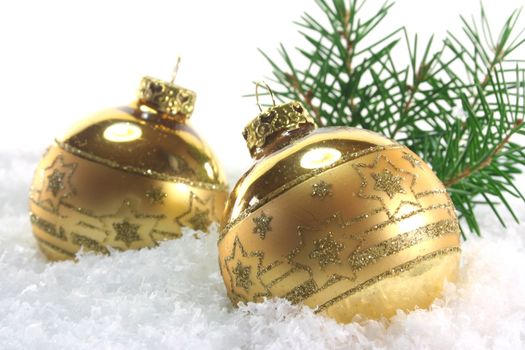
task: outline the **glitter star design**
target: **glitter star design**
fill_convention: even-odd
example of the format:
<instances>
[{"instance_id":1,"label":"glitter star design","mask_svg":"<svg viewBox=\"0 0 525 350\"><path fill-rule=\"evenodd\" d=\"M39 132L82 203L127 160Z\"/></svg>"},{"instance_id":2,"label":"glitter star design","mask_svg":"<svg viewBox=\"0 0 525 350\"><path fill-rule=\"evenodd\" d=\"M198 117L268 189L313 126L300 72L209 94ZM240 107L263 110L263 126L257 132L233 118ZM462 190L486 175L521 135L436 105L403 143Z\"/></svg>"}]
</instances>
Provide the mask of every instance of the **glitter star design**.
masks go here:
<instances>
[{"instance_id":1,"label":"glitter star design","mask_svg":"<svg viewBox=\"0 0 525 350\"><path fill-rule=\"evenodd\" d=\"M115 237L115 240L121 241L125 243L129 247L133 242L141 240L140 235L139 237L138 231L141 225L130 223L126 218L122 222L118 223L113 223L113 227L117 233Z\"/></svg>"},{"instance_id":2,"label":"glitter star design","mask_svg":"<svg viewBox=\"0 0 525 350\"><path fill-rule=\"evenodd\" d=\"M191 225L195 230L206 231L210 224L211 224L211 220L209 218L209 210L204 210L196 209L196 213L188 220Z\"/></svg>"},{"instance_id":3,"label":"glitter star design","mask_svg":"<svg viewBox=\"0 0 525 350\"><path fill-rule=\"evenodd\" d=\"M288 271L279 266L279 271L284 272L288 281L304 281L300 286L289 282L281 283L274 283L275 287L287 291L286 298L298 302L305 299L329 286L333 286L341 281L352 282L356 277L354 272L344 267L344 259L360 244L353 239L344 237L345 232L349 231L345 223L345 219L338 212L316 220L309 225L297 225L297 244L284 256L288 264L292 269ZM304 280L307 275L309 281Z\"/></svg>"},{"instance_id":4,"label":"glitter star design","mask_svg":"<svg viewBox=\"0 0 525 350\"><path fill-rule=\"evenodd\" d=\"M149 200L151 204L164 204L164 200L167 196L167 194L162 191L160 187L156 187L151 189L146 192L146 196Z\"/></svg>"},{"instance_id":5,"label":"glitter star design","mask_svg":"<svg viewBox=\"0 0 525 350\"><path fill-rule=\"evenodd\" d=\"M154 237L158 224L166 218L165 214L152 215L139 212L135 209L137 205L129 199L125 199L114 213L97 217L101 224L106 236L100 243L106 246L110 246L119 249L146 247L152 247L157 245L157 241Z\"/></svg>"},{"instance_id":6,"label":"glitter star design","mask_svg":"<svg viewBox=\"0 0 525 350\"><path fill-rule=\"evenodd\" d=\"M253 233L257 234L261 237L259 238L264 239L267 233L267 232L272 231L270 224L273 218L273 217L265 215L264 211L257 217L253 218L253 221L255 225L253 229Z\"/></svg>"},{"instance_id":7,"label":"glitter star design","mask_svg":"<svg viewBox=\"0 0 525 350\"><path fill-rule=\"evenodd\" d=\"M319 265L323 268L328 265L333 264L340 264L341 262L339 256L340 252L344 249L344 244L335 240L330 232L327 236L314 241L314 248L309 255L310 259L318 259Z\"/></svg>"},{"instance_id":8,"label":"glitter star design","mask_svg":"<svg viewBox=\"0 0 525 350\"><path fill-rule=\"evenodd\" d=\"M78 165L77 163L65 163L63 154L58 154L49 165L43 169L44 173L42 177L42 181L40 185L36 185L32 190L31 200L38 206L47 211L58 214L59 209L65 200L75 195L76 191L72 183L72 178Z\"/></svg>"},{"instance_id":9,"label":"glitter star design","mask_svg":"<svg viewBox=\"0 0 525 350\"><path fill-rule=\"evenodd\" d=\"M402 158L406 160L411 164L413 168L421 168L421 161L417 159L413 155L405 152Z\"/></svg>"},{"instance_id":10,"label":"glitter star design","mask_svg":"<svg viewBox=\"0 0 525 350\"><path fill-rule=\"evenodd\" d=\"M187 210L175 218L175 222L181 227L190 227L196 230L206 231L213 220L214 216L214 203L215 199L212 195L206 198L201 198L193 192L189 190L188 195L189 195L188 202L189 205Z\"/></svg>"},{"instance_id":11,"label":"glitter star design","mask_svg":"<svg viewBox=\"0 0 525 350\"><path fill-rule=\"evenodd\" d=\"M230 255L224 258L221 268L221 272L227 278L230 296L235 303L248 300L248 293L257 298L271 297L272 295L270 291L260 279L263 270L265 271L269 269L263 264L264 258L264 254L261 250L251 251L245 249L238 236L236 236L233 245Z\"/></svg>"},{"instance_id":12,"label":"glitter star design","mask_svg":"<svg viewBox=\"0 0 525 350\"><path fill-rule=\"evenodd\" d=\"M400 176L396 176L389 171L388 169L384 169L381 173L372 173L371 176L375 180L375 184L374 188L375 190L385 192L389 198L393 198L398 193L404 194L405 192L402 186L402 181L404 179Z\"/></svg>"},{"instance_id":13,"label":"glitter star design","mask_svg":"<svg viewBox=\"0 0 525 350\"><path fill-rule=\"evenodd\" d=\"M358 196L363 199L377 201L385 211L389 218L392 219L398 215L405 215L422 207L414 191L414 187L419 175L409 171L405 160L401 158L398 150L391 150L389 151L383 151L367 157L369 161L353 164L352 166L359 176L361 180ZM390 153L396 153L392 159L387 156ZM366 202L372 206L374 202ZM374 158L370 163L370 158Z\"/></svg>"},{"instance_id":14,"label":"glitter star design","mask_svg":"<svg viewBox=\"0 0 525 350\"><path fill-rule=\"evenodd\" d=\"M237 287L240 287L247 291L248 291L251 285L252 285L252 281L250 279L251 270L251 266L245 266L239 261L238 261L236 266L232 271L235 276L235 282Z\"/></svg>"},{"instance_id":15,"label":"glitter star design","mask_svg":"<svg viewBox=\"0 0 525 350\"><path fill-rule=\"evenodd\" d=\"M47 178L48 182L46 191L51 191L51 192L55 198L58 194L64 187L63 181L64 181L65 174L64 172L60 172L58 169L54 169L51 175L48 175Z\"/></svg>"},{"instance_id":16,"label":"glitter star design","mask_svg":"<svg viewBox=\"0 0 525 350\"><path fill-rule=\"evenodd\" d=\"M327 197L332 195L332 190L331 192L332 185L325 182L325 181L321 181L318 183L316 183L312 185L312 189L311 196L315 198L323 199Z\"/></svg>"}]
</instances>

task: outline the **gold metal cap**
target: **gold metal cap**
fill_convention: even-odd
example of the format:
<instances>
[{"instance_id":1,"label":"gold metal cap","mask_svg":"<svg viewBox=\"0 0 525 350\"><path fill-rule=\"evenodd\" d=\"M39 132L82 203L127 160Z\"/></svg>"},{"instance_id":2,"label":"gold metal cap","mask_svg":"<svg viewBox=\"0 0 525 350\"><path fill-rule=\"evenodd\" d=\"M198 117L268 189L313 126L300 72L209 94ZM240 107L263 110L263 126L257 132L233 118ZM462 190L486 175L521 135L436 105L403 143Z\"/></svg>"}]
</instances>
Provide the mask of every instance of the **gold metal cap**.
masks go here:
<instances>
[{"instance_id":1,"label":"gold metal cap","mask_svg":"<svg viewBox=\"0 0 525 350\"><path fill-rule=\"evenodd\" d=\"M245 127L243 134L250 152L253 156L272 140L280 134L289 131L297 130L303 126L308 125L312 128L316 127L315 121L308 113L300 102L294 101L288 103L270 107L255 118Z\"/></svg>"},{"instance_id":2,"label":"gold metal cap","mask_svg":"<svg viewBox=\"0 0 525 350\"><path fill-rule=\"evenodd\" d=\"M181 87L174 84L150 77L144 77L141 82L138 97L139 103L147 106L170 117L173 117L179 119L186 119L190 117L193 111L196 97L196 93L190 90Z\"/></svg>"}]
</instances>

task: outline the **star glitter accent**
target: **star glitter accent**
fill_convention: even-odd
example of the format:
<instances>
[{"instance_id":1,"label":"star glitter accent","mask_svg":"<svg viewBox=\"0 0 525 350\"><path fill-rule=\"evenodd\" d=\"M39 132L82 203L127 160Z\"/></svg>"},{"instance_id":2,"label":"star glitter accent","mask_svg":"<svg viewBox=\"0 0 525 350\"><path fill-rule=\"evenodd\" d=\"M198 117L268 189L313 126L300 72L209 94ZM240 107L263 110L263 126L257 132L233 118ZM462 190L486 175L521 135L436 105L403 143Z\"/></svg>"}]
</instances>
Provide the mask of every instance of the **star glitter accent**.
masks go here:
<instances>
[{"instance_id":1,"label":"star glitter accent","mask_svg":"<svg viewBox=\"0 0 525 350\"><path fill-rule=\"evenodd\" d=\"M211 223L211 221L209 218L209 210L204 210L196 209L196 213L188 220L192 227L196 230L204 231L208 228Z\"/></svg>"},{"instance_id":2,"label":"star glitter accent","mask_svg":"<svg viewBox=\"0 0 525 350\"><path fill-rule=\"evenodd\" d=\"M209 226L215 217L214 204L215 199L212 195L206 198L201 198L191 191L189 191L189 207L185 212L175 218L177 224L182 227L191 227L197 230L205 231Z\"/></svg>"},{"instance_id":3,"label":"star glitter accent","mask_svg":"<svg viewBox=\"0 0 525 350\"><path fill-rule=\"evenodd\" d=\"M344 244L335 240L330 232L327 236L314 241L314 248L308 256L312 259L318 259L319 265L323 268L328 265L333 264L340 264L341 262L339 256L340 252L344 249Z\"/></svg>"},{"instance_id":4,"label":"star glitter accent","mask_svg":"<svg viewBox=\"0 0 525 350\"><path fill-rule=\"evenodd\" d=\"M235 276L236 286L242 288L247 291L250 287L252 285L252 281L250 279L251 270L251 266L245 266L239 261L238 261L236 266L232 271Z\"/></svg>"},{"instance_id":5,"label":"star glitter accent","mask_svg":"<svg viewBox=\"0 0 525 350\"><path fill-rule=\"evenodd\" d=\"M396 176L389 171L390 170L385 169L380 173L372 173L371 176L375 180L375 184L374 188L375 190L385 192L389 198L393 198L398 192L402 194L406 192L405 191L402 186L402 182L403 178L400 176Z\"/></svg>"},{"instance_id":6,"label":"star glitter accent","mask_svg":"<svg viewBox=\"0 0 525 350\"><path fill-rule=\"evenodd\" d=\"M253 251L245 250L238 236L236 236L230 254L223 259L224 264L221 268L221 273L227 276L229 288L232 294L230 296L235 304L240 301L248 301L248 293L247 289L249 286L249 293L258 298L271 297L271 292L261 280L260 278L264 271L271 270L268 266L263 265L264 257L264 253L259 250ZM248 279L250 283L244 282Z\"/></svg>"},{"instance_id":7,"label":"star glitter accent","mask_svg":"<svg viewBox=\"0 0 525 350\"><path fill-rule=\"evenodd\" d=\"M357 196L366 199L375 200L379 202L391 220L398 215L404 215L414 210L421 209L421 205L415 193L414 188L418 178L418 174L410 172L405 160L402 160L402 156L396 151L395 157L390 158L386 156L390 153L385 151L377 153L370 162L354 164L351 166L355 169L361 180L360 189Z\"/></svg>"},{"instance_id":8,"label":"star glitter accent","mask_svg":"<svg viewBox=\"0 0 525 350\"><path fill-rule=\"evenodd\" d=\"M325 182L325 181L321 181L318 183L316 183L312 185L312 189L311 196L315 198L323 199L328 196L332 196L332 190L331 192L332 185Z\"/></svg>"},{"instance_id":9,"label":"star glitter accent","mask_svg":"<svg viewBox=\"0 0 525 350\"><path fill-rule=\"evenodd\" d=\"M47 176L48 181L47 190L51 192L55 198L58 194L63 188L64 190L64 184L63 184L65 173L61 172L57 169L53 169L53 173Z\"/></svg>"},{"instance_id":10,"label":"star glitter accent","mask_svg":"<svg viewBox=\"0 0 525 350\"><path fill-rule=\"evenodd\" d=\"M402 158L406 160L411 164L413 168L417 168L415 167L421 168L421 161L415 158L412 154L406 153L405 152Z\"/></svg>"},{"instance_id":11,"label":"star glitter accent","mask_svg":"<svg viewBox=\"0 0 525 350\"><path fill-rule=\"evenodd\" d=\"M162 191L160 187L156 187L151 189L146 192L146 196L149 200L151 204L164 204L164 200L167 196L167 194Z\"/></svg>"},{"instance_id":12,"label":"star glitter accent","mask_svg":"<svg viewBox=\"0 0 525 350\"><path fill-rule=\"evenodd\" d=\"M140 228L140 225L130 223L126 218L122 222L118 223L113 223L113 227L117 233L115 239L123 242L129 247L132 243L141 239L138 233L138 229Z\"/></svg>"},{"instance_id":13,"label":"star glitter accent","mask_svg":"<svg viewBox=\"0 0 525 350\"><path fill-rule=\"evenodd\" d=\"M76 191L72 183L72 179L78 165L77 163L69 163L64 159L64 155L58 154L49 165L43 169L42 182L39 184L34 184L35 186L32 190L31 200L37 205L47 211L58 215L59 207L61 207L65 200L75 195Z\"/></svg>"},{"instance_id":14,"label":"star glitter accent","mask_svg":"<svg viewBox=\"0 0 525 350\"><path fill-rule=\"evenodd\" d=\"M272 231L270 224L273 218L270 216L265 215L262 211L261 215L253 219L255 226L253 229L253 233L259 234L260 238L263 239L265 238L267 232Z\"/></svg>"},{"instance_id":15,"label":"star glitter accent","mask_svg":"<svg viewBox=\"0 0 525 350\"><path fill-rule=\"evenodd\" d=\"M166 219L166 215L162 214L155 214L155 215L137 212L137 202L126 198L114 212L109 214L96 217L101 223L106 236L100 243L107 246L111 246L120 249L127 249L136 241L140 241L140 247L146 246L151 247L157 245L157 241L154 236L158 231L158 227L159 223Z\"/></svg>"}]
</instances>

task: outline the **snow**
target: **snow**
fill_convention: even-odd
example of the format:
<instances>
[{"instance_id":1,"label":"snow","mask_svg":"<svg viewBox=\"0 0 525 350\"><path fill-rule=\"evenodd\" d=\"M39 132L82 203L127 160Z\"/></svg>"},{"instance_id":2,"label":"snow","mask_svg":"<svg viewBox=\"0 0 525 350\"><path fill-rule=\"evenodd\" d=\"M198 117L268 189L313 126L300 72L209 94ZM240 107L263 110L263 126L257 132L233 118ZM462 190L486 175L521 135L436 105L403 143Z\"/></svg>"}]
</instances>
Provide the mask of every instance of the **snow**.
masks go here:
<instances>
[{"instance_id":1,"label":"snow","mask_svg":"<svg viewBox=\"0 0 525 350\"><path fill-rule=\"evenodd\" d=\"M38 159L38 153L0 151L0 349L54 349L61 348L90 349L401 349L525 349L525 240L524 227L509 221L508 228L502 228L486 208L480 211L484 238L471 237L463 246L462 269L458 284L448 284L443 298L435 301L430 310L418 310L408 314L400 312L391 320L372 321L363 319L344 325L314 314L309 308L291 305L284 300L274 300L233 308L226 296L217 263L216 231L201 239L194 239L190 233L180 240L166 242L156 249L138 251L116 252L107 257L81 253L78 262L48 263L38 250L30 229L27 213L27 192L33 169ZM521 220L525 220L525 209L522 203L515 202Z\"/></svg>"}]
</instances>

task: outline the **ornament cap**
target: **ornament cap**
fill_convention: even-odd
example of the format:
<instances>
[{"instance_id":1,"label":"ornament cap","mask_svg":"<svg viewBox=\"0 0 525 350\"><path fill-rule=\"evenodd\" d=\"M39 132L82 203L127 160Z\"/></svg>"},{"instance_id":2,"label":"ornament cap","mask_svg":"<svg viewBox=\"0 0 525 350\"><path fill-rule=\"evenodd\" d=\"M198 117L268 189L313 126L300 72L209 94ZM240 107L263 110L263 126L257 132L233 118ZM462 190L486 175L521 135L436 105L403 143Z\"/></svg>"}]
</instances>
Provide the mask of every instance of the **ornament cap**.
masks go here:
<instances>
[{"instance_id":1,"label":"ornament cap","mask_svg":"<svg viewBox=\"0 0 525 350\"><path fill-rule=\"evenodd\" d=\"M189 118L193 112L196 97L196 93L192 91L179 86L172 83L151 77L147 76L142 79L138 94L138 100L140 104L148 106L156 111L164 114L167 118L171 118L182 121Z\"/></svg>"},{"instance_id":2,"label":"ornament cap","mask_svg":"<svg viewBox=\"0 0 525 350\"><path fill-rule=\"evenodd\" d=\"M262 112L249 123L244 129L243 134L250 152L254 158L262 152L265 147L274 141L280 136L293 134L300 129L304 128L311 130L317 127L313 118L308 113L302 104L297 101L292 101L287 103L273 106Z\"/></svg>"}]
</instances>

